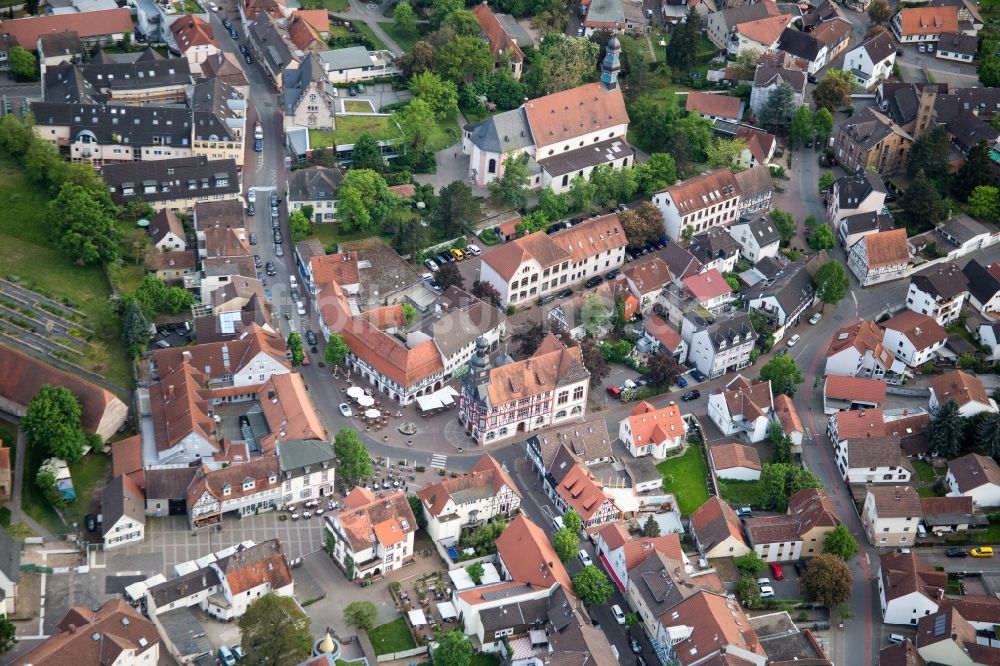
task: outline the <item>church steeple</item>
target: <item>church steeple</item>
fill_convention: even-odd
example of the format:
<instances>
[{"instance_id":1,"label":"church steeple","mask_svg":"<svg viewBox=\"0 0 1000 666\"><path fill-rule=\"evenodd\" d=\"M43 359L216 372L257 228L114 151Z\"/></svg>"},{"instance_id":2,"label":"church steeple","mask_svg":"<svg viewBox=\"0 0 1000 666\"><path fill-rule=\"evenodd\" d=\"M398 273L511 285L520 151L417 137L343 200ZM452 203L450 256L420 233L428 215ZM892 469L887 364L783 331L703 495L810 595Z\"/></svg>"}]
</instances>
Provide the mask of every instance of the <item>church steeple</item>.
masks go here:
<instances>
[{"instance_id":1,"label":"church steeple","mask_svg":"<svg viewBox=\"0 0 1000 666\"><path fill-rule=\"evenodd\" d=\"M607 89L611 90L617 87L620 68L620 60L621 46L617 36L613 36L606 45L606 54L601 64L601 79Z\"/></svg>"}]
</instances>

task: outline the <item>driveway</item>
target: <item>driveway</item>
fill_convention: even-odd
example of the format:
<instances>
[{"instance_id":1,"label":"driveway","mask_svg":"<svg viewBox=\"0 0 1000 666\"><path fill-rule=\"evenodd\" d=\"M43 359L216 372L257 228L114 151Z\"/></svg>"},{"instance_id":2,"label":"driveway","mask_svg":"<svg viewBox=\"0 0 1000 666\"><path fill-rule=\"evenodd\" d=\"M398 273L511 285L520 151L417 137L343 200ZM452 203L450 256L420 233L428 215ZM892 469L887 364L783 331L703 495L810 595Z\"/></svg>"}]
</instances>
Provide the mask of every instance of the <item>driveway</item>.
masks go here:
<instances>
[{"instance_id":1,"label":"driveway","mask_svg":"<svg viewBox=\"0 0 1000 666\"><path fill-rule=\"evenodd\" d=\"M948 83L961 87L972 87L980 85L975 66L971 64L965 64L939 59L932 54L920 53L917 45L906 45L900 47L903 52L903 56L897 56L896 61L903 73L906 81L924 82L928 80L925 71L930 73L936 83Z\"/></svg>"}]
</instances>

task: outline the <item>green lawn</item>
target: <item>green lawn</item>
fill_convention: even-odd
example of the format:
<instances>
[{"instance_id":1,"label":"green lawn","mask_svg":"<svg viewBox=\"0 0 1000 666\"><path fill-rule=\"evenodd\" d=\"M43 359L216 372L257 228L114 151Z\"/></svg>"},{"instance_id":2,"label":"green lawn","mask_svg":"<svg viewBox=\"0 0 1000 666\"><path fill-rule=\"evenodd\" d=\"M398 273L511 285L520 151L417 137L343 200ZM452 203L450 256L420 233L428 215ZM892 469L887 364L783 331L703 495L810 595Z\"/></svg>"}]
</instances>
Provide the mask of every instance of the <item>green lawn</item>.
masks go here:
<instances>
[{"instance_id":1,"label":"green lawn","mask_svg":"<svg viewBox=\"0 0 1000 666\"><path fill-rule=\"evenodd\" d=\"M479 653L474 655L473 656L469 666L499 666L499 660L495 655L488 653Z\"/></svg>"},{"instance_id":2,"label":"green lawn","mask_svg":"<svg viewBox=\"0 0 1000 666\"><path fill-rule=\"evenodd\" d=\"M450 117L439 121L433 130L429 134L427 144L427 148L433 152L436 152L454 144L459 140L460 131L455 117Z\"/></svg>"},{"instance_id":3,"label":"green lawn","mask_svg":"<svg viewBox=\"0 0 1000 666\"><path fill-rule=\"evenodd\" d=\"M405 52L410 52L415 44L420 38L418 33L404 33L400 31L394 22L381 22L379 25L396 44Z\"/></svg>"},{"instance_id":4,"label":"green lawn","mask_svg":"<svg viewBox=\"0 0 1000 666\"><path fill-rule=\"evenodd\" d=\"M82 523L84 517L91 509L93 500L103 489L111 479L111 465L110 448L107 453L90 453L81 460L69 466L75 489L77 493L77 500L66 507L63 511L63 515L67 520Z\"/></svg>"},{"instance_id":5,"label":"green lawn","mask_svg":"<svg viewBox=\"0 0 1000 666\"><path fill-rule=\"evenodd\" d=\"M38 469L47 456L41 448L27 447L25 463L21 505L24 512L43 526L58 536L66 534L68 527L45 498L42 492L35 484L35 478Z\"/></svg>"},{"instance_id":6,"label":"green lawn","mask_svg":"<svg viewBox=\"0 0 1000 666\"><path fill-rule=\"evenodd\" d=\"M706 482L708 475L708 468L701 447L692 445L683 455L665 460L657 465L657 468L664 477L671 476L674 481L669 485L665 484L666 491L672 493L676 498L682 514L689 515L708 499L708 490Z\"/></svg>"},{"instance_id":7,"label":"green lawn","mask_svg":"<svg viewBox=\"0 0 1000 666\"><path fill-rule=\"evenodd\" d=\"M325 9L332 12L344 12L348 10L350 6L349 0L301 0L300 4L303 9Z\"/></svg>"},{"instance_id":8,"label":"green lawn","mask_svg":"<svg viewBox=\"0 0 1000 666\"><path fill-rule=\"evenodd\" d=\"M760 486L759 481L727 481L719 480L721 496L735 506L740 505L748 505L754 508L760 508Z\"/></svg>"},{"instance_id":9,"label":"green lawn","mask_svg":"<svg viewBox=\"0 0 1000 666\"><path fill-rule=\"evenodd\" d=\"M353 21L352 23L359 32L367 37L373 44L376 50L388 50L388 48L366 23L359 21Z\"/></svg>"},{"instance_id":10,"label":"green lawn","mask_svg":"<svg viewBox=\"0 0 1000 666\"><path fill-rule=\"evenodd\" d=\"M374 110L370 101L366 100L344 100L344 110L348 113L374 113Z\"/></svg>"},{"instance_id":11,"label":"green lawn","mask_svg":"<svg viewBox=\"0 0 1000 666\"><path fill-rule=\"evenodd\" d=\"M95 337L80 365L105 377L123 387L130 388L132 381L124 349L120 342L120 324L108 304L110 286L101 268L96 266L80 267L50 245L46 232L45 207L50 196L28 182L13 163L0 157L0 237L4 250L0 255L0 276L17 275L23 285L57 299L67 299L88 315L83 324L105 335Z\"/></svg>"},{"instance_id":12,"label":"green lawn","mask_svg":"<svg viewBox=\"0 0 1000 666\"><path fill-rule=\"evenodd\" d=\"M405 619L400 617L395 620L372 629L368 634L370 640L377 655L406 651L416 646Z\"/></svg>"},{"instance_id":13,"label":"green lawn","mask_svg":"<svg viewBox=\"0 0 1000 666\"><path fill-rule=\"evenodd\" d=\"M936 481L937 475L932 466L928 463L924 461L914 459L911 462L920 480L925 483L932 484Z\"/></svg>"},{"instance_id":14,"label":"green lawn","mask_svg":"<svg viewBox=\"0 0 1000 666\"><path fill-rule=\"evenodd\" d=\"M390 116L370 115L363 115L351 116L341 115L336 117L336 130L310 130L310 142L313 149L338 145L354 144L363 133L370 133L378 140L391 140L401 138L401 132Z\"/></svg>"}]
</instances>

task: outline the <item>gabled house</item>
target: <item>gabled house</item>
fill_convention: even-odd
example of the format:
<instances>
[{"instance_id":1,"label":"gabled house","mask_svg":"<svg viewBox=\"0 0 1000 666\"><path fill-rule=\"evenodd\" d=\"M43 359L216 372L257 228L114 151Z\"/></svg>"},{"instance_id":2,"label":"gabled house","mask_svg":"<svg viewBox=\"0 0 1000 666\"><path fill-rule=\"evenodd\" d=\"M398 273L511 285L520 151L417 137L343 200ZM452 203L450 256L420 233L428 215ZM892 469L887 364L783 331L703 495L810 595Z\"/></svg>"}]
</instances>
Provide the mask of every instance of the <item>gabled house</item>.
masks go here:
<instances>
[{"instance_id":1,"label":"gabled house","mask_svg":"<svg viewBox=\"0 0 1000 666\"><path fill-rule=\"evenodd\" d=\"M888 117L870 107L867 107L841 125L836 133L835 144L835 154L842 167L849 172L865 172L871 169L884 176L891 175L906 164L907 157L914 138Z\"/></svg>"},{"instance_id":2,"label":"gabled house","mask_svg":"<svg viewBox=\"0 0 1000 666\"><path fill-rule=\"evenodd\" d=\"M738 443L728 443L712 446L709 450L709 459L716 477L729 480L750 481L759 480L762 469L761 461L759 455L754 447Z\"/></svg>"},{"instance_id":3,"label":"gabled house","mask_svg":"<svg viewBox=\"0 0 1000 666\"><path fill-rule=\"evenodd\" d=\"M995 400L989 395L980 379L961 370L957 369L934 377L931 383L929 405L931 411L950 401L954 401L957 405L962 416L969 417L982 412L997 413L997 405Z\"/></svg>"},{"instance_id":4,"label":"gabled house","mask_svg":"<svg viewBox=\"0 0 1000 666\"><path fill-rule=\"evenodd\" d=\"M989 317L991 313L1000 312L1000 263L992 263L985 266L976 259L971 259L962 270L968 285L968 302L983 315Z\"/></svg>"},{"instance_id":5,"label":"gabled house","mask_svg":"<svg viewBox=\"0 0 1000 666\"><path fill-rule=\"evenodd\" d=\"M595 553L610 574L618 587L623 590L631 587L630 573L645 560L651 552L659 552L671 560L681 563L687 572L691 573L693 569L687 556L683 551L679 534L675 533L654 537L632 536L621 522L607 523L594 531Z\"/></svg>"},{"instance_id":6,"label":"gabled house","mask_svg":"<svg viewBox=\"0 0 1000 666\"><path fill-rule=\"evenodd\" d=\"M398 491L377 495L370 490L359 486L354 488L344 499L341 509L325 517L323 533L333 538L335 544L331 556L344 572L348 580L360 580L381 575L400 568L414 558L413 545L416 522L405 493Z\"/></svg>"},{"instance_id":7,"label":"gabled house","mask_svg":"<svg viewBox=\"0 0 1000 666\"><path fill-rule=\"evenodd\" d=\"M948 244L956 249L958 256L964 255L994 244L1000 239L1000 235L994 228L988 227L966 215L960 214L953 217L938 228L938 232Z\"/></svg>"},{"instance_id":8,"label":"gabled house","mask_svg":"<svg viewBox=\"0 0 1000 666\"><path fill-rule=\"evenodd\" d=\"M186 232L181 221L173 211L162 209L150 221L148 230L153 248L158 252L174 252L187 250Z\"/></svg>"},{"instance_id":9,"label":"gabled house","mask_svg":"<svg viewBox=\"0 0 1000 666\"><path fill-rule=\"evenodd\" d=\"M978 341L989 351L986 357L987 360L995 360L1000 359L1000 322L994 321L987 324L980 324L977 330Z\"/></svg>"},{"instance_id":10,"label":"gabled house","mask_svg":"<svg viewBox=\"0 0 1000 666\"><path fill-rule=\"evenodd\" d=\"M766 438L768 425L773 418L773 399L770 381L752 383L740 375L725 385L725 391L714 393L708 397L708 416L724 435L742 435L751 443L759 442Z\"/></svg>"},{"instance_id":11,"label":"gabled house","mask_svg":"<svg viewBox=\"0 0 1000 666\"><path fill-rule=\"evenodd\" d=\"M639 300L639 308L645 315L651 310L661 290L673 281L674 277L665 261L657 255L651 259L632 263L623 270L623 279L626 283L630 292Z\"/></svg>"},{"instance_id":12,"label":"gabled house","mask_svg":"<svg viewBox=\"0 0 1000 666\"><path fill-rule=\"evenodd\" d=\"M881 324L884 330L883 343L891 353L912 368L918 367L931 360L947 339L947 332L932 317L909 310L905 310Z\"/></svg>"},{"instance_id":13,"label":"gabled house","mask_svg":"<svg viewBox=\"0 0 1000 666\"><path fill-rule=\"evenodd\" d=\"M463 529L472 528L500 517L508 518L519 509L521 502L521 493L508 473L492 456L486 455L468 473L429 484L417 492L416 496L420 499L427 524L427 533L435 541L447 546L456 545Z\"/></svg>"},{"instance_id":14,"label":"gabled house","mask_svg":"<svg viewBox=\"0 0 1000 666\"><path fill-rule=\"evenodd\" d=\"M722 121L737 123L741 120L744 110L744 102L739 98L721 94L716 94L697 91L688 92L685 109L689 114L693 113L713 122Z\"/></svg>"},{"instance_id":15,"label":"gabled house","mask_svg":"<svg viewBox=\"0 0 1000 666\"><path fill-rule=\"evenodd\" d=\"M932 533L936 536L941 536L945 534L965 531L971 528L979 528L988 524L986 518L974 514L974 504L971 497L962 496L958 497L921 497L922 521L927 532Z\"/></svg>"},{"instance_id":16,"label":"gabled house","mask_svg":"<svg viewBox=\"0 0 1000 666\"><path fill-rule=\"evenodd\" d=\"M736 262L740 255L740 244L729 234L728 229L716 228L711 228L693 237L689 250L693 256L702 263L701 275L714 268L720 273L734 272Z\"/></svg>"},{"instance_id":17,"label":"gabled house","mask_svg":"<svg viewBox=\"0 0 1000 666\"><path fill-rule=\"evenodd\" d=\"M663 215L666 234L673 241L679 240L688 227L696 234L716 226L725 226L738 219L741 190L731 170L727 169L718 169L711 172L688 179L680 183L666 187L653 195L652 201L660 210Z\"/></svg>"},{"instance_id":18,"label":"gabled house","mask_svg":"<svg viewBox=\"0 0 1000 666\"><path fill-rule=\"evenodd\" d=\"M753 264L765 257L775 257L779 251L781 237L774 223L768 218L764 216L751 217L742 217L726 230L739 245L741 256Z\"/></svg>"},{"instance_id":19,"label":"gabled house","mask_svg":"<svg viewBox=\"0 0 1000 666\"><path fill-rule=\"evenodd\" d=\"M958 319L969 290L965 275L958 265L952 262L933 265L912 275L906 298L906 305L910 310L933 317L942 326L946 326Z\"/></svg>"},{"instance_id":20,"label":"gabled house","mask_svg":"<svg viewBox=\"0 0 1000 666\"><path fill-rule=\"evenodd\" d=\"M688 345L688 358L701 372L712 378L747 367L750 362L750 357L757 335L747 314L740 313L728 318L723 317L707 319L697 312L692 311L685 314L681 331L682 338Z\"/></svg>"},{"instance_id":21,"label":"gabled house","mask_svg":"<svg viewBox=\"0 0 1000 666\"><path fill-rule=\"evenodd\" d=\"M785 29L789 28L797 17L786 14L782 14L744 22L734 25L731 31L727 50L730 56L737 56L745 51L752 50L758 53L766 53L776 50L781 36Z\"/></svg>"},{"instance_id":22,"label":"gabled house","mask_svg":"<svg viewBox=\"0 0 1000 666\"><path fill-rule=\"evenodd\" d=\"M863 42L846 53L842 70L851 73L862 88L869 90L891 76L896 56L896 46L890 34L883 32Z\"/></svg>"},{"instance_id":23,"label":"gabled house","mask_svg":"<svg viewBox=\"0 0 1000 666\"><path fill-rule=\"evenodd\" d=\"M838 16L817 24L808 33L791 27L784 30L778 42L778 49L785 53L786 62L790 60L802 62L809 74L815 74L846 49L852 32L851 22Z\"/></svg>"},{"instance_id":24,"label":"gabled house","mask_svg":"<svg viewBox=\"0 0 1000 666\"><path fill-rule=\"evenodd\" d=\"M936 43L944 33L959 33L958 8L954 6L925 6L901 9L890 20L890 28L900 43Z\"/></svg>"},{"instance_id":25,"label":"gabled house","mask_svg":"<svg viewBox=\"0 0 1000 666\"><path fill-rule=\"evenodd\" d=\"M940 33L935 55L938 59L970 64L976 59L979 49L978 40L975 35L956 33Z\"/></svg>"},{"instance_id":26,"label":"gabled house","mask_svg":"<svg viewBox=\"0 0 1000 666\"><path fill-rule=\"evenodd\" d=\"M894 229L890 231L882 231L864 236L848 252L848 266L863 287L904 277L910 262L910 252L905 229Z\"/></svg>"},{"instance_id":27,"label":"gabled house","mask_svg":"<svg viewBox=\"0 0 1000 666\"><path fill-rule=\"evenodd\" d=\"M881 177L876 173L867 170L852 176L843 176L835 181L828 196L827 219L834 231L839 231L843 220L849 217L867 213L880 214L885 206L887 191ZM845 244L844 248L850 248L852 244Z\"/></svg>"},{"instance_id":28,"label":"gabled house","mask_svg":"<svg viewBox=\"0 0 1000 666\"><path fill-rule=\"evenodd\" d=\"M786 436L790 438L794 447L801 447L805 433L805 428L790 396L783 393L774 397L774 412Z\"/></svg>"},{"instance_id":29,"label":"gabled house","mask_svg":"<svg viewBox=\"0 0 1000 666\"><path fill-rule=\"evenodd\" d=\"M902 552L894 550L881 555L878 576L879 601L884 623L895 625L916 625L920 619L937 611L948 581L947 574L943 571L938 571L915 552L908 551Z\"/></svg>"},{"instance_id":30,"label":"gabled house","mask_svg":"<svg viewBox=\"0 0 1000 666\"><path fill-rule=\"evenodd\" d=\"M867 493L861 514L862 523L867 537L871 544L878 547L910 546L915 542L922 515L922 508L919 495L913 487L896 485L869 485L867 489Z\"/></svg>"},{"instance_id":31,"label":"gabled house","mask_svg":"<svg viewBox=\"0 0 1000 666\"><path fill-rule=\"evenodd\" d=\"M196 15L188 15L180 17L170 24L169 28L180 54L187 59L193 70L208 58L221 52L221 47L215 38L211 24L200 16Z\"/></svg>"},{"instance_id":32,"label":"gabled house","mask_svg":"<svg viewBox=\"0 0 1000 666\"><path fill-rule=\"evenodd\" d=\"M759 164L738 172L734 176L740 191L739 211L738 217L756 214L762 214L770 209L775 188L769 167L765 164Z\"/></svg>"},{"instance_id":33,"label":"gabled house","mask_svg":"<svg viewBox=\"0 0 1000 666\"><path fill-rule=\"evenodd\" d=\"M319 57L316 53L309 53L303 60L299 67L285 69L282 73L282 90L284 109L283 120L285 131L294 126L320 130L331 130L335 128L335 107L337 96L336 90L327 77Z\"/></svg>"},{"instance_id":34,"label":"gabled house","mask_svg":"<svg viewBox=\"0 0 1000 666\"><path fill-rule=\"evenodd\" d=\"M767 317L774 327L774 340L782 340L788 331L801 323L801 319L817 302L816 289L804 258L783 268L775 278L761 282L741 292L740 296L746 303L749 310L757 311Z\"/></svg>"},{"instance_id":35,"label":"gabled house","mask_svg":"<svg viewBox=\"0 0 1000 666\"><path fill-rule=\"evenodd\" d=\"M978 454L972 453L949 461L946 480L950 489L949 496L964 496L972 498L976 507L993 507L1000 506L1000 467L992 458Z\"/></svg>"},{"instance_id":36,"label":"gabled house","mask_svg":"<svg viewBox=\"0 0 1000 666\"><path fill-rule=\"evenodd\" d=\"M602 483L581 464L576 462L571 464L564 470L553 470L552 474L557 483L551 498L561 514L573 508L581 518L585 527L591 527L618 520L622 512L613 497L607 493Z\"/></svg>"},{"instance_id":37,"label":"gabled house","mask_svg":"<svg viewBox=\"0 0 1000 666\"><path fill-rule=\"evenodd\" d=\"M496 14L485 3L474 6L471 11L479 22L483 36L489 45L493 60L493 71L499 73L499 69L506 63L509 68L508 72L516 80L520 80L522 73L524 61L524 54L522 47L533 46L531 38L517 22L515 18L508 14Z\"/></svg>"},{"instance_id":38,"label":"gabled house","mask_svg":"<svg viewBox=\"0 0 1000 666\"><path fill-rule=\"evenodd\" d=\"M778 86L786 84L791 88L793 93L791 102L795 109L801 104L805 93L807 81L806 73L796 69L789 69L773 64L759 64L755 70L750 101L750 109L755 116L759 116L769 97Z\"/></svg>"},{"instance_id":39,"label":"gabled house","mask_svg":"<svg viewBox=\"0 0 1000 666\"><path fill-rule=\"evenodd\" d=\"M884 436L870 436L868 437L842 439L835 444L836 463L842 477L847 484L862 483L908 483L913 473L903 453L898 437Z\"/></svg>"},{"instance_id":40,"label":"gabled house","mask_svg":"<svg viewBox=\"0 0 1000 666\"><path fill-rule=\"evenodd\" d=\"M628 416L619 423L619 438L634 457L649 455L656 459L662 459L684 445L686 433L686 427L678 406L674 403L658 409L644 399L638 403Z\"/></svg>"},{"instance_id":41,"label":"gabled house","mask_svg":"<svg viewBox=\"0 0 1000 666\"><path fill-rule=\"evenodd\" d=\"M824 382L824 414L829 415L835 414L839 411L869 409L881 409L885 402L886 394L886 382L877 380L859 377L828 374Z\"/></svg>"},{"instance_id":42,"label":"gabled house","mask_svg":"<svg viewBox=\"0 0 1000 666\"><path fill-rule=\"evenodd\" d=\"M557 585L569 592L573 589L570 577L554 549L546 533L522 513L513 518L496 541L496 547L499 564L504 579L548 590Z\"/></svg>"},{"instance_id":43,"label":"gabled house","mask_svg":"<svg viewBox=\"0 0 1000 666\"><path fill-rule=\"evenodd\" d=\"M733 31L737 25L748 22L781 15L781 11L773 0L764 0L758 3L718 3L718 12L713 8L707 19L705 29L707 37L720 49L726 49Z\"/></svg>"},{"instance_id":44,"label":"gabled house","mask_svg":"<svg viewBox=\"0 0 1000 666\"><path fill-rule=\"evenodd\" d=\"M594 418L553 428L549 428L529 437L526 444L527 455L537 473L541 476L551 475L557 459L562 460L561 450L565 447L585 466L613 461L613 453L605 419L601 418Z\"/></svg>"},{"instance_id":45,"label":"gabled house","mask_svg":"<svg viewBox=\"0 0 1000 666\"><path fill-rule=\"evenodd\" d=\"M883 343L884 334L879 325L872 321L864 320L837 330L827 351L825 375L855 376L898 383L906 370L905 363L897 358Z\"/></svg>"},{"instance_id":46,"label":"gabled house","mask_svg":"<svg viewBox=\"0 0 1000 666\"><path fill-rule=\"evenodd\" d=\"M687 346L678 331L666 323L663 319L656 315L650 314L644 320L644 334L636 348L641 348L643 340L649 340L649 352L654 353L663 353L671 355L681 364L685 363L687 359Z\"/></svg>"},{"instance_id":47,"label":"gabled house","mask_svg":"<svg viewBox=\"0 0 1000 666\"><path fill-rule=\"evenodd\" d=\"M343 174L340 169L321 166L312 166L293 171L289 174L287 186L287 195L289 210L298 210L305 206L311 206L313 210L313 223L330 223L335 220L338 190Z\"/></svg>"},{"instance_id":48,"label":"gabled house","mask_svg":"<svg viewBox=\"0 0 1000 666\"><path fill-rule=\"evenodd\" d=\"M133 479L125 474L114 478L104 489L101 494L101 507L103 518L101 529L105 551L134 543L141 543L144 537L145 515L145 497L142 490Z\"/></svg>"},{"instance_id":49,"label":"gabled house","mask_svg":"<svg viewBox=\"0 0 1000 666\"><path fill-rule=\"evenodd\" d=\"M717 496L713 496L690 515L690 530L701 557L707 559L722 557L738 557L751 551L744 541L740 521L732 507Z\"/></svg>"},{"instance_id":50,"label":"gabled house","mask_svg":"<svg viewBox=\"0 0 1000 666\"><path fill-rule=\"evenodd\" d=\"M684 287L695 303L706 311L718 312L732 300L732 289L720 271L715 268L709 268L708 270L686 278L682 281Z\"/></svg>"},{"instance_id":51,"label":"gabled house","mask_svg":"<svg viewBox=\"0 0 1000 666\"><path fill-rule=\"evenodd\" d=\"M718 664L739 662L756 666L763 666L769 661L757 635L737 601L729 599L724 594L705 591L699 591L678 604L660 618L660 623L654 642L654 646L663 663L681 666L693 666L697 664Z\"/></svg>"},{"instance_id":52,"label":"gabled house","mask_svg":"<svg viewBox=\"0 0 1000 666\"><path fill-rule=\"evenodd\" d=\"M839 230L838 239L842 249L848 250L865 236L882 231L892 230L895 226L892 215L870 212L847 216L841 220Z\"/></svg>"}]
</instances>

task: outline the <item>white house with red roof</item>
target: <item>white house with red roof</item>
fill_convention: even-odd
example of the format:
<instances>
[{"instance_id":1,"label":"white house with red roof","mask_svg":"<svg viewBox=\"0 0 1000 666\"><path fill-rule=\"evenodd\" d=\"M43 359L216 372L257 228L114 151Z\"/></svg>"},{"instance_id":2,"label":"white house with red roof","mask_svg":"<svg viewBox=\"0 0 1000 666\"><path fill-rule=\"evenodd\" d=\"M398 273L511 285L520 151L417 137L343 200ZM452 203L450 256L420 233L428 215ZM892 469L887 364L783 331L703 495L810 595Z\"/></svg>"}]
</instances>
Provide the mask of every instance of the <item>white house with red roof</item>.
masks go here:
<instances>
[{"instance_id":1,"label":"white house with red roof","mask_svg":"<svg viewBox=\"0 0 1000 666\"><path fill-rule=\"evenodd\" d=\"M695 113L706 119L713 121L720 120L738 123L742 117L744 106L742 99L724 94L716 94L698 91L692 91L688 93L685 108L688 113Z\"/></svg>"},{"instance_id":2,"label":"white house with red roof","mask_svg":"<svg viewBox=\"0 0 1000 666\"><path fill-rule=\"evenodd\" d=\"M579 463L574 463L565 473L558 477L552 498L560 513L565 513L572 508L581 518L585 527L591 527L618 520L623 512L614 499L605 489L604 485L590 473L588 469Z\"/></svg>"},{"instance_id":3,"label":"white house with red roof","mask_svg":"<svg viewBox=\"0 0 1000 666\"><path fill-rule=\"evenodd\" d=\"M879 325L872 321L866 320L840 328L834 335L826 354L825 375L854 376L899 384L907 368L883 342L884 334Z\"/></svg>"},{"instance_id":4,"label":"white house with red roof","mask_svg":"<svg viewBox=\"0 0 1000 666\"><path fill-rule=\"evenodd\" d=\"M634 457L649 455L656 459L663 459L669 454L680 449L684 444L686 433L686 426L678 406L673 402L662 408L658 409L644 399L634 407L629 416L621 421L619 427L619 438Z\"/></svg>"},{"instance_id":5,"label":"white house with red roof","mask_svg":"<svg viewBox=\"0 0 1000 666\"><path fill-rule=\"evenodd\" d=\"M665 353L674 357L679 363L684 364L687 359L687 344L683 339L679 331L665 322L662 318L654 314L650 314L644 320L644 335L637 347L642 350L644 340L648 346L648 350L653 353Z\"/></svg>"},{"instance_id":6,"label":"white house with red roof","mask_svg":"<svg viewBox=\"0 0 1000 666\"><path fill-rule=\"evenodd\" d=\"M977 377L961 370L957 369L932 378L929 406L931 410L950 401L954 401L957 405L962 416L969 417L982 412L997 413L997 402L988 394L981 380Z\"/></svg>"},{"instance_id":7,"label":"white house with red roof","mask_svg":"<svg viewBox=\"0 0 1000 666\"><path fill-rule=\"evenodd\" d=\"M615 522L604 525L594 532L595 553L620 589L625 590L629 585L629 572L642 562L650 552L655 551L662 553L670 559L681 563L687 573L693 573L693 568L688 557L683 551L679 534L675 533L656 537L632 536L622 523Z\"/></svg>"},{"instance_id":8,"label":"white house with red roof","mask_svg":"<svg viewBox=\"0 0 1000 666\"><path fill-rule=\"evenodd\" d=\"M708 416L724 435L743 436L752 444L766 439L768 426L773 417L774 405L770 381L752 383L740 374L725 386L725 391L714 393L708 397Z\"/></svg>"},{"instance_id":9,"label":"white house with red roof","mask_svg":"<svg viewBox=\"0 0 1000 666\"><path fill-rule=\"evenodd\" d=\"M931 360L939 349L943 347L947 339L947 331L932 317L909 310L905 310L881 324L884 330L883 341L886 348L911 368L916 368Z\"/></svg>"},{"instance_id":10,"label":"white house with red roof","mask_svg":"<svg viewBox=\"0 0 1000 666\"><path fill-rule=\"evenodd\" d=\"M679 666L693 666L697 664L751 664L755 666L765 666L768 662L768 657L747 617L737 601L722 594L702 590L682 601L661 617L657 633L653 642L656 650L664 664L675 664Z\"/></svg>"},{"instance_id":11,"label":"white house with red roof","mask_svg":"<svg viewBox=\"0 0 1000 666\"><path fill-rule=\"evenodd\" d=\"M463 129L462 152L470 158L468 175L471 182L480 188L504 174L504 160L526 157L529 171L529 185L533 190L549 186L557 193L567 191L576 176L587 180L595 167L605 165L618 169L634 165L634 150L625 140L629 119L617 80L620 67L620 44L612 38L602 64L602 82L587 84L527 101L517 109L497 114L475 125L468 125Z\"/></svg>"},{"instance_id":12,"label":"white house with red roof","mask_svg":"<svg viewBox=\"0 0 1000 666\"><path fill-rule=\"evenodd\" d=\"M170 24L170 30L182 56L186 58L193 69L212 56L221 52L221 48L214 36L212 26L199 15L188 15L180 17Z\"/></svg>"},{"instance_id":13,"label":"white house with red roof","mask_svg":"<svg viewBox=\"0 0 1000 666\"><path fill-rule=\"evenodd\" d=\"M522 513L513 518L496 542L497 557L504 579L527 585L549 590L555 585L560 585L568 592L572 591L572 583L569 575L556 553L546 533Z\"/></svg>"},{"instance_id":14,"label":"white house with red roof","mask_svg":"<svg viewBox=\"0 0 1000 666\"><path fill-rule=\"evenodd\" d=\"M651 201L658 207L663 215L666 234L671 240L679 240L689 227L694 235L716 226L724 226L736 221L739 217L741 190L731 169L718 169L709 173L697 176L667 187L654 194Z\"/></svg>"},{"instance_id":15,"label":"white house with red roof","mask_svg":"<svg viewBox=\"0 0 1000 666\"><path fill-rule=\"evenodd\" d=\"M340 510L326 516L324 522L324 537L333 541L334 545L331 556L344 572L348 580L361 580L382 575L400 568L414 558L413 545L416 521L405 493L401 491L377 494L366 488L357 486L345 497Z\"/></svg>"},{"instance_id":16,"label":"white house with red roof","mask_svg":"<svg viewBox=\"0 0 1000 666\"><path fill-rule=\"evenodd\" d=\"M916 625L921 618L937 611L939 602L943 600L944 590L947 586L947 573L940 571L914 552L891 551L881 555L878 573L878 589L880 606L885 624L896 625Z\"/></svg>"},{"instance_id":17,"label":"white house with red roof","mask_svg":"<svg viewBox=\"0 0 1000 666\"><path fill-rule=\"evenodd\" d=\"M686 290L692 295L699 305L712 312L722 307L732 299L732 290L725 278L717 269L713 268L701 273L684 278L682 282Z\"/></svg>"}]
</instances>

